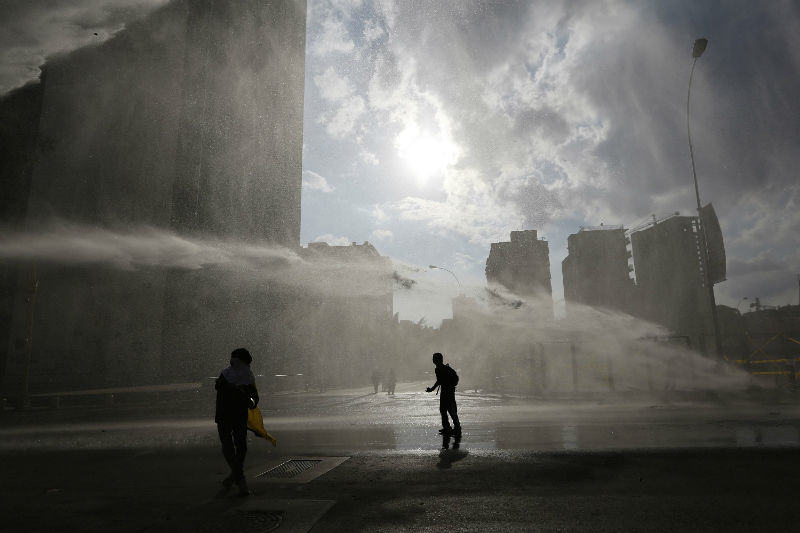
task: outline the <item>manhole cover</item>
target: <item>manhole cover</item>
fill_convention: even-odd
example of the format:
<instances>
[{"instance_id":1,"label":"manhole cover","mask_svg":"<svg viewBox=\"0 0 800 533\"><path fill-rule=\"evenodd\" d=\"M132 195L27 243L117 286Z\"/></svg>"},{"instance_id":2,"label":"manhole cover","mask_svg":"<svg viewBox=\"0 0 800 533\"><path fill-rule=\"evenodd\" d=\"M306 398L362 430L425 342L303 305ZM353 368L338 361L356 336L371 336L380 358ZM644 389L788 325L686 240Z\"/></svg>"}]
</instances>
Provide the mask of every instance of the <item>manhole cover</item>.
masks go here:
<instances>
[{"instance_id":1,"label":"manhole cover","mask_svg":"<svg viewBox=\"0 0 800 533\"><path fill-rule=\"evenodd\" d=\"M312 468L322 461L321 460L305 459L294 459L283 462L279 465L268 470L258 475L259 478L292 478L303 472Z\"/></svg>"},{"instance_id":2,"label":"manhole cover","mask_svg":"<svg viewBox=\"0 0 800 533\"><path fill-rule=\"evenodd\" d=\"M272 511L240 510L235 512L226 514L222 519L210 524L201 525L198 531L212 533L210 532L251 533L265 533L277 530L280 526L283 520L283 511Z\"/></svg>"}]
</instances>

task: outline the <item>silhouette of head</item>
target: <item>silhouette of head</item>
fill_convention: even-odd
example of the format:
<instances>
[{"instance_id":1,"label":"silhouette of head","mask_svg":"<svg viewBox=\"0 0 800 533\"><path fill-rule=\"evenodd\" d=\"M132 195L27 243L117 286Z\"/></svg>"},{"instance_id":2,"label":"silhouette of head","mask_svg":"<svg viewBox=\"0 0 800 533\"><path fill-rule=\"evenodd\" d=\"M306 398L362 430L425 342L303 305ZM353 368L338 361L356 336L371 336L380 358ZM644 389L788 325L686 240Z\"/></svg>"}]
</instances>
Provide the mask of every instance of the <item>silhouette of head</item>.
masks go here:
<instances>
[{"instance_id":1,"label":"silhouette of head","mask_svg":"<svg viewBox=\"0 0 800 533\"><path fill-rule=\"evenodd\" d=\"M442 364L443 362L443 356L441 353L437 352L433 354L432 359L433 363L437 365Z\"/></svg>"},{"instance_id":2,"label":"silhouette of head","mask_svg":"<svg viewBox=\"0 0 800 533\"><path fill-rule=\"evenodd\" d=\"M231 359L235 358L240 360L249 366L252 361L252 358L249 352L246 348L237 348L231 352Z\"/></svg>"}]
</instances>

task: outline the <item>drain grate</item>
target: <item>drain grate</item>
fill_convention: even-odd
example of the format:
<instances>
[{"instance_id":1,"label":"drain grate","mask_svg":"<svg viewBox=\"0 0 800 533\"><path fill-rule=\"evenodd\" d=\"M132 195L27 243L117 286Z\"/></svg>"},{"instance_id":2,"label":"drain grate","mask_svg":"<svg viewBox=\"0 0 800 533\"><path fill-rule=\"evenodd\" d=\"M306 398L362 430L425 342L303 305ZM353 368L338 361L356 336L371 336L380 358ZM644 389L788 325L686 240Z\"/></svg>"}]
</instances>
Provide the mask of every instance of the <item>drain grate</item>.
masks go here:
<instances>
[{"instance_id":1,"label":"drain grate","mask_svg":"<svg viewBox=\"0 0 800 533\"><path fill-rule=\"evenodd\" d=\"M305 459L294 459L283 462L279 465L268 470L258 475L257 478L292 478L312 468L322 461L321 460Z\"/></svg>"},{"instance_id":2,"label":"drain grate","mask_svg":"<svg viewBox=\"0 0 800 533\"><path fill-rule=\"evenodd\" d=\"M196 531L206 532L210 533L223 531L233 533L267 533L277 530L282 524L284 515L283 511L240 510L235 512L226 514L223 519L207 524L201 525Z\"/></svg>"}]
</instances>

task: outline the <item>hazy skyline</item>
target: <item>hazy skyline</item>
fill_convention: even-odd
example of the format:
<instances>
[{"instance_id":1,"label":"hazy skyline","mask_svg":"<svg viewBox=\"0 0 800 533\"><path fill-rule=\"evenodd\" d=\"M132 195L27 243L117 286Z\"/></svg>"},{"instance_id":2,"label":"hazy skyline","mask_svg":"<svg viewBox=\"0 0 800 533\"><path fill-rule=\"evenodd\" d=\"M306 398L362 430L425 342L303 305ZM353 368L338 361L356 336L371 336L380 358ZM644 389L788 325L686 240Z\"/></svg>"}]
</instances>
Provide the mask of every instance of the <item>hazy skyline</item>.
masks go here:
<instances>
[{"instance_id":1,"label":"hazy skyline","mask_svg":"<svg viewBox=\"0 0 800 533\"><path fill-rule=\"evenodd\" d=\"M549 241L554 301L563 297L560 262L566 255L566 237L582 225L621 224L631 227L657 213L694 214L694 198L686 138L685 105L693 39L708 37L709 47L696 68L692 99L692 127L702 202L713 202L719 214L728 253L728 280L716 286L718 303L735 306L741 297L760 297L765 304L797 303L796 273L800 267L800 224L797 177L800 105L795 94L800 81L800 8L792 2L490 2L364 2L356 0L308 1L305 102L302 243L323 239L333 244L370 240L382 254L412 265L437 264L454 270L465 285L483 285L483 268L492 241L507 240L512 229L535 229ZM36 77L44 57L103 40L165 1L2 1L0 89L5 92ZM401 294L395 301L403 319L425 317L433 325L449 314L449 298L458 290L447 272L417 273L443 290Z\"/></svg>"}]
</instances>

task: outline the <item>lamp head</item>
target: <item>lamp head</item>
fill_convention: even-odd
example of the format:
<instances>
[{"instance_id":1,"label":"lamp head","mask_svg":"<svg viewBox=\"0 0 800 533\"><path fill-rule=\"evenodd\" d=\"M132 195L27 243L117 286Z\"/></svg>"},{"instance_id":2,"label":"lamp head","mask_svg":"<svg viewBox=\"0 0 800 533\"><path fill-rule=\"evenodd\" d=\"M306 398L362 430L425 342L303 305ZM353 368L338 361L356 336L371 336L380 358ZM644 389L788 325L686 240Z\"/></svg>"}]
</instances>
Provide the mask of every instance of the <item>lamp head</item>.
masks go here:
<instances>
[{"instance_id":1,"label":"lamp head","mask_svg":"<svg viewBox=\"0 0 800 533\"><path fill-rule=\"evenodd\" d=\"M695 40L692 52L692 58L699 58L703 53L707 47L708 41L706 38L700 38Z\"/></svg>"}]
</instances>

